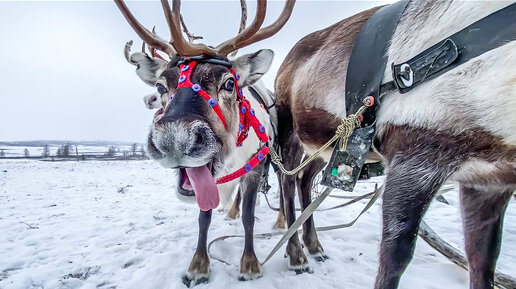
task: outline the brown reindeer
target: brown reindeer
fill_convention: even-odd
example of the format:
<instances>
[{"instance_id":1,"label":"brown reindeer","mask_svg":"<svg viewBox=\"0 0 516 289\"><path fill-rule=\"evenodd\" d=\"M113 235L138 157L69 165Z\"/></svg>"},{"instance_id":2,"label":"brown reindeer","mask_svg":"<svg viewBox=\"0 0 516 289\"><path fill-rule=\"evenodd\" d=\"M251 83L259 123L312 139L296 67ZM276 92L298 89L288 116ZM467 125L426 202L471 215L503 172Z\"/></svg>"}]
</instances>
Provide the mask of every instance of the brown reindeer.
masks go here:
<instances>
[{"instance_id":1,"label":"brown reindeer","mask_svg":"<svg viewBox=\"0 0 516 289\"><path fill-rule=\"evenodd\" d=\"M172 37L172 42L162 40L139 23L121 0L114 0L126 19L142 40L150 46L166 53L171 59L166 66L172 75L163 77L168 82L163 86L161 94L166 94L167 102L163 110L157 112L148 137L148 149L150 156L165 167L180 169L180 188L193 190L200 209L199 222L199 237L196 251L183 282L188 285L207 281L209 274L209 260L207 250L207 234L211 219L211 211L219 205L219 192L231 191L220 187L238 184L242 194L242 219L245 231L245 243L240 265L239 280L249 280L262 276L261 267L255 255L253 245L254 207L260 178L262 174L264 157L269 149L264 145L273 134L269 116L250 94L249 87L258 81L270 66L273 55L271 50L262 50L230 61L226 56L231 52L271 36L281 29L290 16L295 1L287 1L283 12L273 24L264 28L260 28L264 20L266 8L266 0L259 0L254 22L235 37L213 48L203 44L193 44L184 40L180 27L180 1L174 0L171 8L166 0L161 1Z\"/></svg>"},{"instance_id":2,"label":"brown reindeer","mask_svg":"<svg viewBox=\"0 0 516 289\"><path fill-rule=\"evenodd\" d=\"M430 202L442 184L447 180L459 181L465 239L470 272L470 288L493 288L493 274L500 247L502 222L505 210L516 185L516 41L508 41L503 45L484 53L434 79L425 82L405 95L395 91L382 97L382 103L377 114L377 130L376 139L387 169L383 199L383 231L380 252L380 262L375 288L397 288L401 276L411 259L414 250L419 224ZM374 8L343 20L325 29L313 33L300 40L289 53L278 72L275 85L278 100L279 142L287 169L292 169L301 161L303 153L310 155L334 135L341 118L346 118L345 87L348 62L357 36L364 24L379 8ZM468 25L510 4L509 1L410 1L402 15L389 47L387 64L382 84L392 81L391 64L402 63ZM284 176L282 180L287 221L289 226L295 221L293 198L296 185L304 208L310 203L309 193L314 175L318 173L329 159L330 149L296 176ZM307 270L308 264L297 236L293 235L287 246L290 267L299 270ZM324 254L314 229L313 218L304 223L303 240L309 252L322 258Z\"/></svg>"}]
</instances>

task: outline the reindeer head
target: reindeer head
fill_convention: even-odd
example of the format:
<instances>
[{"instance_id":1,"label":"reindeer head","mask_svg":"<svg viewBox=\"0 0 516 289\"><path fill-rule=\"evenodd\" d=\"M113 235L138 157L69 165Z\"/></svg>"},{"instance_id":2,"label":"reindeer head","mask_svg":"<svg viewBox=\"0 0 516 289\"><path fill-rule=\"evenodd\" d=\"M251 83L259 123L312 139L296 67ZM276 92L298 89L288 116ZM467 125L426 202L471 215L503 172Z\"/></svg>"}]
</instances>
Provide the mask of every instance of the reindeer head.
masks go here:
<instances>
[{"instance_id":1,"label":"reindeer head","mask_svg":"<svg viewBox=\"0 0 516 289\"><path fill-rule=\"evenodd\" d=\"M160 60L133 54L127 61L134 61L141 70L138 74L143 80L149 83L155 82L159 94L164 100L163 110L157 112L148 137L148 150L152 158L159 161L165 167L180 169L180 188L185 189L194 189L199 204L199 198L211 198L216 192L215 178L228 157L235 149L239 132L241 91L258 80L269 68L273 55L272 50L261 50L253 54L245 55L231 61L226 56L235 50L271 36L281 29L290 16L295 0L288 0L280 17L270 26L260 29L265 16L266 0L259 0L255 19L251 25L243 30L234 38L226 41L214 48L201 44L194 44L184 40L180 27L180 0L173 0L172 10L166 0L161 1L172 37L172 42L162 40L141 25L134 17L122 1L114 0L119 8L138 35L150 46L167 53L171 60L165 65Z\"/></svg>"}]
</instances>

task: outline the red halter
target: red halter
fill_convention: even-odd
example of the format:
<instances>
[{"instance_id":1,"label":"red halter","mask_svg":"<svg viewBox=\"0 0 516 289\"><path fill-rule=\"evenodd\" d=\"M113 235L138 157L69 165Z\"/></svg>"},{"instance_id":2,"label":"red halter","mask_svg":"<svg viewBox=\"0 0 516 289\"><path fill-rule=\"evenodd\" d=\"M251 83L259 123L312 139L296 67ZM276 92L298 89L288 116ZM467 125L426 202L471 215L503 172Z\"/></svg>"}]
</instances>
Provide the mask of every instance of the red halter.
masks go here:
<instances>
[{"instance_id":1,"label":"red halter","mask_svg":"<svg viewBox=\"0 0 516 289\"><path fill-rule=\"evenodd\" d=\"M266 143L269 139L266 133L266 129L260 122L256 116L254 111L251 107L250 102L243 96L242 91L238 86L239 75L231 68L230 70L235 78L235 87L237 94L237 100L239 101L240 119L239 132L236 145L240 147L245 139L247 138L249 130L252 127L261 142ZM227 129L226 121L216 100L203 90L199 84L192 83L191 78L192 71L197 63L197 61L192 61L180 65L180 76L177 88L190 87L207 101L210 105L221 121L225 129ZM216 180L216 184L226 183L242 176L249 172L261 162L269 152L269 148L266 144L245 166L230 174L222 177ZM172 101L173 96L171 96Z\"/></svg>"}]
</instances>

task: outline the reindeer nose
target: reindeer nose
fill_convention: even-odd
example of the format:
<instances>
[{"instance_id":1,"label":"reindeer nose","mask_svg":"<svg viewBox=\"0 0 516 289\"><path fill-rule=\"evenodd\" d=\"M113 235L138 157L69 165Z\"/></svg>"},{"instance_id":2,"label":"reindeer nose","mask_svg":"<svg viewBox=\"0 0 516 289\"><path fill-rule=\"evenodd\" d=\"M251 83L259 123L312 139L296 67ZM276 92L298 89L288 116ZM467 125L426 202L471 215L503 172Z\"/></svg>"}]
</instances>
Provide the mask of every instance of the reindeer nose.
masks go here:
<instances>
[{"instance_id":1,"label":"reindeer nose","mask_svg":"<svg viewBox=\"0 0 516 289\"><path fill-rule=\"evenodd\" d=\"M196 126L192 127L191 133L190 144L189 149L187 153L189 154L193 154L198 153L210 146L213 133L212 132L210 128L204 125L200 126Z\"/></svg>"}]
</instances>

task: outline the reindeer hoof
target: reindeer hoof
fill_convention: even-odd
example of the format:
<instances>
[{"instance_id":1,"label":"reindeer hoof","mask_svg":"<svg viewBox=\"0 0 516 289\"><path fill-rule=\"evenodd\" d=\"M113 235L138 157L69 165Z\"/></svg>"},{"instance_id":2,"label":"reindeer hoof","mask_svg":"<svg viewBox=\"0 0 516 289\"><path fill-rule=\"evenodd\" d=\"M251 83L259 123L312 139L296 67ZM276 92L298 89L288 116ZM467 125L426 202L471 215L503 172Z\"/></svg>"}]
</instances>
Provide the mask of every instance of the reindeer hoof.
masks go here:
<instances>
[{"instance_id":1,"label":"reindeer hoof","mask_svg":"<svg viewBox=\"0 0 516 289\"><path fill-rule=\"evenodd\" d=\"M194 275L190 273L186 273L188 274L183 275L182 280L183 284L187 287L191 287L192 283L192 281L194 282L194 286L197 285L204 283L206 283L210 280L209 279L207 274L200 274ZM205 275L207 276L202 276Z\"/></svg>"},{"instance_id":2,"label":"reindeer hoof","mask_svg":"<svg viewBox=\"0 0 516 289\"><path fill-rule=\"evenodd\" d=\"M243 255L240 264L240 271L238 279L241 281L247 281L259 278L263 275L261 266L253 252L253 254L251 255Z\"/></svg>"},{"instance_id":3,"label":"reindeer hoof","mask_svg":"<svg viewBox=\"0 0 516 289\"><path fill-rule=\"evenodd\" d=\"M182 279L183 283L189 288L192 284L193 280L195 285L208 282L209 274L209 267L210 261L206 254L200 254L196 253L193 257L191 263L187 272Z\"/></svg>"},{"instance_id":4,"label":"reindeer hoof","mask_svg":"<svg viewBox=\"0 0 516 289\"><path fill-rule=\"evenodd\" d=\"M285 220L277 220L273 227L273 230L280 231L280 230L284 230L286 228L285 224Z\"/></svg>"},{"instance_id":5,"label":"reindeer hoof","mask_svg":"<svg viewBox=\"0 0 516 289\"><path fill-rule=\"evenodd\" d=\"M291 271L294 271L297 275L301 274L306 273L312 274L313 272L313 271L310 267L308 263L306 263L301 265L291 266L289 265L288 269Z\"/></svg>"},{"instance_id":6,"label":"reindeer hoof","mask_svg":"<svg viewBox=\"0 0 516 289\"><path fill-rule=\"evenodd\" d=\"M235 220L236 219L240 216L240 211L233 208L230 209L232 210L229 210L226 216L227 219Z\"/></svg>"},{"instance_id":7,"label":"reindeer hoof","mask_svg":"<svg viewBox=\"0 0 516 289\"><path fill-rule=\"evenodd\" d=\"M325 254L322 252L318 252L320 253L312 254L310 255L318 262L323 262L330 258Z\"/></svg>"},{"instance_id":8,"label":"reindeer hoof","mask_svg":"<svg viewBox=\"0 0 516 289\"><path fill-rule=\"evenodd\" d=\"M313 272L309 265L308 261L303 252L303 255L296 259L294 259L290 256L289 255L290 259L288 267L289 270L292 271L296 272L296 274L309 273L313 273Z\"/></svg>"}]
</instances>

